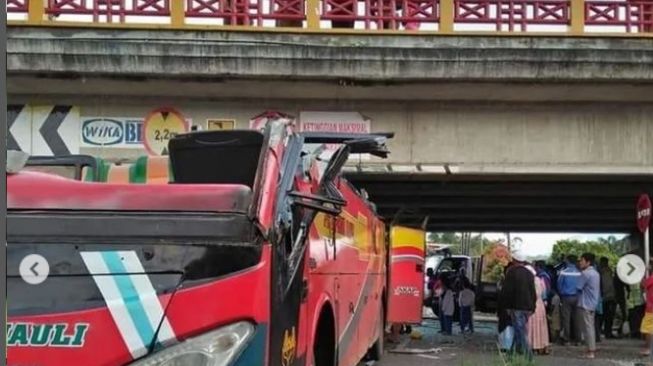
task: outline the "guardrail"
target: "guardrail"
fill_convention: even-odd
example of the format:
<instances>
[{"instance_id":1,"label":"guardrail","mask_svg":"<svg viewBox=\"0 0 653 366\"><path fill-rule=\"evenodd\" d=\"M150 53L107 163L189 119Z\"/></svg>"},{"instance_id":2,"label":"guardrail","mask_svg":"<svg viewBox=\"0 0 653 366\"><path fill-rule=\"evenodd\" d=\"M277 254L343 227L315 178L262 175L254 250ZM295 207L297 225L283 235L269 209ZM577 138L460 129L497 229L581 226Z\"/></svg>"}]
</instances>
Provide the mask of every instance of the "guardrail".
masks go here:
<instances>
[{"instance_id":1,"label":"guardrail","mask_svg":"<svg viewBox=\"0 0 653 366\"><path fill-rule=\"evenodd\" d=\"M610 35L653 36L653 0L398 0L7 0L8 25L78 26L127 28L132 27L182 29L234 29L314 31L358 31L399 33L414 32L449 34L469 32L475 33L589 35L593 34Z\"/></svg>"}]
</instances>

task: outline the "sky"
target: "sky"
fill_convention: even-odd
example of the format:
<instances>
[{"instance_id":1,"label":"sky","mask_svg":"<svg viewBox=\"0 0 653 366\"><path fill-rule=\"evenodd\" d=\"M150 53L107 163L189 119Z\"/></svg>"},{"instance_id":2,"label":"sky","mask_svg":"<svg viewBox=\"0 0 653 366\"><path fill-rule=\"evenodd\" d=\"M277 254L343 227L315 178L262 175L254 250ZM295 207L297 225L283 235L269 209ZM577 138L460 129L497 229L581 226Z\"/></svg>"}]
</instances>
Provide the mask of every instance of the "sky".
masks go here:
<instances>
[{"instance_id":1,"label":"sky","mask_svg":"<svg viewBox=\"0 0 653 366\"><path fill-rule=\"evenodd\" d=\"M522 244L521 249L524 255L529 257L533 256L550 255L555 242L562 239L576 239L580 241L595 240L601 237L607 238L609 235L614 235L618 240L626 235L620 234L613 234L609 233L601 234L565 233L511 233L512 242L515 243L514 238L518 237L522 239ZM505 239L506 237L505 233L484 233L483 236L491 240L501 239Z\"/></svg>"}]
</instances>

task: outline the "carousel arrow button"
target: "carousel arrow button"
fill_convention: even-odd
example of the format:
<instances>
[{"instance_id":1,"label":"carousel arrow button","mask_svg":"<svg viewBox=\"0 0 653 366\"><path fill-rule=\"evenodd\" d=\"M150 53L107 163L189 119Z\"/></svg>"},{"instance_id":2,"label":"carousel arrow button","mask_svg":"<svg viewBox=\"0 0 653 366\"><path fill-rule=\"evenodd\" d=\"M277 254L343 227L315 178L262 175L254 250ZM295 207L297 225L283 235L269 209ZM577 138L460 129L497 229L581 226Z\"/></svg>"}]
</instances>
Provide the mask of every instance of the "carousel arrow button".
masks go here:
<instances>
[{"instance_id":1,"label":"carousel arrow button","mask_svg":"<svg viewBox=\"0 0 653 366\"><path fill-rule=\"evenodd\" d=\"M30 254L23 258L19 266L19 272L23 280L29 284L36 285L41 283L45 281L49 274L49 265L47 261L43 256L36 254Z\"/></svg>"},{"instance_id":2,"label":"carousel arrow button","mask_svg":"<svg viewBox=\"0 0 653 366\"><path fill-rule=\"evenodd\" d=\"M639 283L643 278L646 272L646 268L643 260L639 256L631 254L621 257L617 265L617 274L620 279L625 283L629 285L633 285Z\"/></svg>"}]
</instances>

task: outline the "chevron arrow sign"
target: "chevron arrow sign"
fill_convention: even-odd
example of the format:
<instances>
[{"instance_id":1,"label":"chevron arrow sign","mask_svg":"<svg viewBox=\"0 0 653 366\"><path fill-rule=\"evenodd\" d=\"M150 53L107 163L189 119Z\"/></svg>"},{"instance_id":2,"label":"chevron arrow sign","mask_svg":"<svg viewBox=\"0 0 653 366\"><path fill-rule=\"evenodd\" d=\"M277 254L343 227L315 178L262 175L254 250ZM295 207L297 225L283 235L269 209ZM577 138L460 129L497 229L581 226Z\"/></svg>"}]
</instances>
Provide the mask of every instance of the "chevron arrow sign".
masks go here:
<instances>
[{"instance_id":1,"label":"chevron arrow sign","mask_svg":"<svg viewBox=\"0 0 653 366\"><path fill-rule=\"evenodd\" d=\"M7 150L18 150L31 153L31 108L26 105L8 105L7 118L7 126L8 130L7 137Z\"/></svg>"},{"instance_id":2,"label":"chevron arrow sign","mask_svg":"<svg viewBox=\"0 0 653 366\"><path fill-rule=\"evenodd\" d=\"M79 108L66 105L45 106L41 105L8 105L8 130L7 143L8 149L24 151L32 155L49 156L61 156L79 153L79 133L80 125Z\"/></svg>"}]
</instances>

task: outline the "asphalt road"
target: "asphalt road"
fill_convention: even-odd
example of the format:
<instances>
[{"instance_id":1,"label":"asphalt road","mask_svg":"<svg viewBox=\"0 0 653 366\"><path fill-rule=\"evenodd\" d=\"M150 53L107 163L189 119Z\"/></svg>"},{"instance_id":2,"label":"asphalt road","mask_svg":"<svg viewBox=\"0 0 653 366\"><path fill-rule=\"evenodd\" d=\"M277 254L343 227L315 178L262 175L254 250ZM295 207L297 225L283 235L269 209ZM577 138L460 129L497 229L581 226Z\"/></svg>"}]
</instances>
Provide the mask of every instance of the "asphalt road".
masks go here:
<instances>
[{"instance_id":1,"label":"asphalt road","mask_svg":"<svg viewBox=\"0 0 653 366\"><path fill-rule=\"evenodd\" d=\"M440 336L438 322L434 320L425 320L421 327L413 328L422 334L422 338L417 340L405 335L399 345L386 345L386 352L382 361L371 363L362 362L359 366L371 365L378 366L477 366L483 365L494 366L502 366L515 365L499 352L496 345L496 323L492 321L477 321L474 334L470 336L465 336L458 334L451 336ZM639 347L643 346L640 340L621 339L619 340L604 340L598 344L597 360L585 360L581 358L584 350L582 347L567 347L552 345L551 354L546 356L536 356L532 366L634 366L646 360L638 357ZM414 354L397 352L416 352Z\"/></svg>"}]
</instances>

